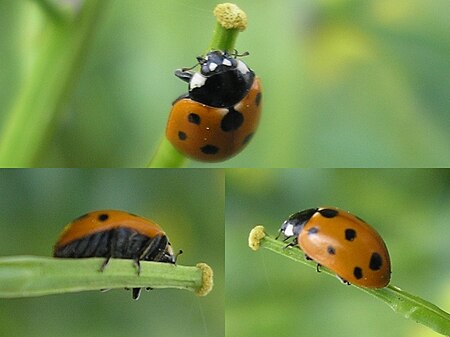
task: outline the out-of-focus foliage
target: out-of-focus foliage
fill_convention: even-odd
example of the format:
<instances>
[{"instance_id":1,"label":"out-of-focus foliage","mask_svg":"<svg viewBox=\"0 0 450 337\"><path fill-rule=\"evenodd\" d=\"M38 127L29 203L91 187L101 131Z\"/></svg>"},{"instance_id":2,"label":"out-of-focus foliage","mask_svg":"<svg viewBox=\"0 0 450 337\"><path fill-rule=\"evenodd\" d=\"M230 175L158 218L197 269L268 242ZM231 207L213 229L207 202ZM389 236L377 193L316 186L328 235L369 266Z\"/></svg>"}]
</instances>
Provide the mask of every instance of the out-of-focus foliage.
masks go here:
<instances>
[{"instance_id":1,"label":"out-of-focus foliage","mask_svg":"<svg viewBox=\"0 0 450 337\"><path fill-rule=\"evenodd\" d=\"M450 22L448 18L450 3L446 0L369 0L365 1L349 0L308 1L304 0L241 0L236 3L248 13L249 27L237 40L237 49L252 54L244 59L262 77L264 93L262 121L258 132L246 150L232 160L217 164L189 163L194 167L335 167L448 166L450 162L449 108L450 76ZM38 165L43 166L118 166L122 167L141 166L147 163L163 135L172 100L188 88L172 74L174 69L195 64L195 56L204 52L209 43L215 22L211 12L218 1L204 0L170 0L162 1L128 0L113 1L98 35L77 87L60 118ZM40 12L32 1L10 1L0 2L0 112L0 125L15 98L15 94L29 73L39 42Z\"/></svg>"},{"instance_id":2,"label":"out-of-focus foliage","mask_svg":"<svg viewBox=\"0 0 450 337\"><path fill-rule=\"evenodd\" d=\"M0 299L0 336L193 336L223 336L224 316L224 177L222 171L186 170L105 170L35 169L30 170L0 170L0 256L25 255L51 256L52 248L64 226L75 218L89 211L100 209L121 209L149 218L161 225L168 235L175 251L182 249L184 253L178 257L178 263L184 265L194 265L199 262L206 262L213 268L215 275L215 287L207 297L198 297L192 292L166 289L143 292L139 301L132 300L130 291L117 289L104 293L94 291L21 299Z\"/></svg>"},{"instance_id":3,"label":"out-of-focus foliage","mask_svg":"<svg viewBox=\"0 0 450 337\"><path fill-rule=\"evenodd\" d=\"M392 264L392 284L432 302L446 311L450 312L450 279L448 239L450 235L450 170L400 169L309 169L259 170L237 169L226 172L226 283L227 287L226 328L227 336L263 336L267 337L310 336L358 336L419 337L440 335L395 313L382 302L352 287L344 285L337 279L320 273L264 249L254 252L247 245L247 238L250 231L256 224L263 224L269 235L276 236L280 225L290 214L308 208L320 206L335 206L348 210L361 217L375 228L385 240L390 253Z\"/></svg>"}]
</instances>

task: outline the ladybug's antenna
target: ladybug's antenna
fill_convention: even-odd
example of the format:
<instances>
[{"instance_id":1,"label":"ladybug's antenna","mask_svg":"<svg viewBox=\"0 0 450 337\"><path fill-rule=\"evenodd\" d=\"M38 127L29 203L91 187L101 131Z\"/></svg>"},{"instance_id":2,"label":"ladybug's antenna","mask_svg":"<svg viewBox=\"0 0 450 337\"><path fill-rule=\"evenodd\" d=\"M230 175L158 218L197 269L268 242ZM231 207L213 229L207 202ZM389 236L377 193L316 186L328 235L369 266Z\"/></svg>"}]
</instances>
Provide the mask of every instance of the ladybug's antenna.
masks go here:
<instances>
[{"instance_id":1,"label":"ladybug's antenna","mask_svg":"<svg viewBox=\"0 0 450 337\"><path fill-rule=\"evenodd\" d=\"M234 49L232 54L229 54L232 56L236 58L239 57L244 57L249 55L251 54L247 51L241 54L240 55L236 49Z\"/></svg>"},{"instance_id":2,"label":"ladybug's antenna","mask_svg":"<svg viewBox=\"0 0 450 337\"><path fill-rule=\"evenodd\" d=\"M182 250L178 250L180 251L175 255L174 260L175 264L176 264L178 257L178 256L182 254L184 252Z\"/></svg>"},{"instance_id":3,"label":"ladybug's antenna","mask_svg":"<svg viewBox=\"0 0 450 337\"><path fill-rule=\"evenodd\" d=\"M196 59L197 59L197 63L192 66L193 67L188 67L180 69L183 71L183 72L192 70L193 69L198 65L201 65L206 62L206 59L205 58L201 56L197 56Z\"/></svg>"}]
</instances>

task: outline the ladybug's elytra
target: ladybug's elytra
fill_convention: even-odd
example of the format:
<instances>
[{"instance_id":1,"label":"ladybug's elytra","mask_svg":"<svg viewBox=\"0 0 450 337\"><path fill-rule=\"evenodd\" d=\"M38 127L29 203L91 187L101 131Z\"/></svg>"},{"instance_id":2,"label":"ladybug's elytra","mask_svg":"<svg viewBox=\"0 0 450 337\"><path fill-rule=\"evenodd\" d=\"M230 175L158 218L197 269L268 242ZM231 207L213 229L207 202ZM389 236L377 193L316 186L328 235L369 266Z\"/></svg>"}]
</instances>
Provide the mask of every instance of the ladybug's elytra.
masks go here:
<instances>
[{"instance_id":1,"label":"ladybug's elytra","mask_svg":"<svg viewBox=\"0 0 450 337\"><path fill-rule=\"evenodd\" d=\"M65 227L54 247L54 257L65 258L105 257L106 258L99 271L104 269L111 258L132 259L137 267L137 273L140 274L140 261L151 261L175 264L175 259L171 245L165 232L155 223L149 220L127 212L115 210L101 210L88 213L75 219ZM132 297L138 299L141 288L133 288Z\"/></svg>"},{"instance_id":2,"label":"ladybug's elytra","mask_svg":"<svg viewBox=\"0 0 450 337\"><path fill-rule=\"evenodd\" d=\"M323 266L335 272L339 278L345 282L368 288L383 288L389 284L391 272L391 265L388 250L381 236L368 224L360 218L340 209L331 207L311 208L291 215L281 226L280 232L285 236L285 240L293 239L289 246L298 245L308 258Z\"/></svg>"},{"instance_id":3,"label":"ladybug's elytra","mask_svg":"<svg viewBox=\"0 0 450 337\"><path fill-rule=\"evenodd\" d=\"M245 63L236 58L242 55L230 54L225 51L211 51L204 57L197 57L200 68L200 72L193 72L188 69L180 69L175 72L176 76L189 83L189 92L179 97L173 104L166 130L166 136L175 148L182 153L196 160L213 162L227 159L235 155L243 149L249 142L256 130L259 122L261 109L261 86L259 78L255 74Z\"/></svg>"}]
</instances>

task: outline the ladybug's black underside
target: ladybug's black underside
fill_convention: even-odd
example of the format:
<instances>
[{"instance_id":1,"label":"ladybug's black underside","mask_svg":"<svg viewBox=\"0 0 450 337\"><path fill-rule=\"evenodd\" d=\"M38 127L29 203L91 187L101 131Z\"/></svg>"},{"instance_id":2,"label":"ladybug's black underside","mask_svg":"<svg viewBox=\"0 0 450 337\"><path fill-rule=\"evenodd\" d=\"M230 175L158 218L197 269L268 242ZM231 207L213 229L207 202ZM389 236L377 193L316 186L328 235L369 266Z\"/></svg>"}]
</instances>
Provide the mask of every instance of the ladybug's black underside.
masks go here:
<instances>
[{"instance_id":1,"label":"ladybug's black underside","mask_svg":"<svg viewBox=\"0 0 450 337\"><path fill-rule=\"evenodd\" d=\"M134 230L128 228L121 227L95 233L69 243L60 247L55 247L54 257L73 258L104 257L109 258L116 258L151 261L174 263L173 259L165 254L165 249L168 243L168 238L164 235L157 236L152 238L138 233Z\"/></svg>"}]
</instances>

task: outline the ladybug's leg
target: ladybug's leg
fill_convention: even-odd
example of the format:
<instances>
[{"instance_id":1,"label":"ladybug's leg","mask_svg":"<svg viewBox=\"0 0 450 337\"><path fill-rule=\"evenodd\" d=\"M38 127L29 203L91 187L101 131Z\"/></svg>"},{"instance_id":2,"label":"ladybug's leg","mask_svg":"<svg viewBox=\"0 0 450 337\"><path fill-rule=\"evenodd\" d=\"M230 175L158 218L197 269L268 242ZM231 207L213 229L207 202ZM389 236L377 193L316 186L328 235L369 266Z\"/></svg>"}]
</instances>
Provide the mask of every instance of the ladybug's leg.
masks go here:
<instances>
[{"instance_id":1,"label":"ladybug's leg","mask_svg":"<svg viewBox=\"0 0 450 337\"><path fill-rule=\"evenodd\" d=\"M111 258L111 256L110 256L106 257L106 258L102 264L99 270L101 272L103 272L106 267L108 264Z\"/></svg>"},{"instance_id":2,"label":"ladybug's leg","mask_svg":"<svg viewBox=\"0 0 450 337\"><path fill-rule=\"evenodd\" d=\"M278 232L277 236L275 238L277 241L280 236L282 232L282 230L281 228ZM290 237L288 236L284 236L283 242L284 242L290 238L293 236Z\"/></svg>"},{"instance_id":3,"label":"ladybug's leg","mask_svg":"<svg viewBox=\"0 0 450 337\"><path fill-rule=\"evenodd\" d=\"M133 263L136 268L137 274L139 276L141 271L141 267L139 258L135 258L134 260L133 258Z\"/></svg>"},{"instance_id":4,"label":"ladybug's leg","mask_svg":"<svg viewBox=\"0 0 450 337\"><path fill-rule=\"evenodd\" d=\"M166 245L167 241L166 237L157 236L157 237L150 239L146 245L138 255L133 258L133 262L136 268L138 276L140 275L141 269L140 260L151 261L161 261L161 256L164 252L162 247Z\"/></svg>"},{"instance_id":5,"label":"ladybug's leg","mask_svg":"<svg viewBox=\"0 0 450 337\"><path fill-rule=\"evenodd\" d=\"M99 269L100 273L101 271L102 273L108 264L111 258L111 256L108 256L103 262ZM99 289L103 292L109 291L110 289L111 288L107 288L103 289Z\"/></svg>"},{"instance_id":6,"label":"ladybug's leg","mask_svg":"<svg viewBox=\"0 0 450 337\"><path fill-rule=\"evenodd\" d=\"M316 267L316 271L319 272L320 272L320 270L321 264L317 263ZM305 259L309 261L313 261L312 257L311 259L306 253L305 255Z\"/></svg>"},{"instance_id":7,"label":"ladybug's leg","mask_svg":"<svg viewBox=\"0 0 450 337\"><path fill-rule=\"evenodd\" d=\"M335 276L343 283L349 285L351 285L350 282L349 282L343 278L338 275Z\"/></svg>"},{"instance_id":8,"label":"ladybug's leg","mask_svg":"<svg viewBox=\"0 0 450 337\"><path fill-rule=\"evenodd\" d=\"M152 261L161 262L165 262L165 248L168 243L168 239L165 235L163 236L159 235L151 238L143 248L139 255L138 260Z\"/></svg>"},{"instance_id":9,"label":"ladybug's leg","mask_svg":"<svg viewBox=\"0 0 450 337\"><path fill-rule=\"evenodd\" d=\"M280 229L276 237L275 236L275 241L276 239L277 241L280 236L282 231Z\"/></svg>"},{"instance_id":10,"label":"ladybug's leg","mask_svg":"<svg viewBox=\"0 0 450 337\"><path fill-rule=\"evenodd\" d=\"M283 241L284 242L285 242L291 238L292 238L292 236L288 236L284 238ZM278 236L277 237L278 239Z\"/></svg>"},{"instance_id":11,"label":"ladybug's leg","mask_svg":"<svg viewBox=\"0 0 450 337\"><path fill-rule=\"evenodd\" d=\"M139 298L141 290L141 288L133 288L132 291L132 298L136 300Z\"/></svg>"},{"instance_id":12,"label":"ladybug's leg","mask_svg":"<svg viewBox=\"0 0 450 337\"><path fill-rule=\"evenodd\" d=\"M119 229L113 229L112 231L111 229L110 239L108 242L108 246L107 251L106 258L100 268L100 271L103 272L112 257L116 257L117 256L116 252L117 242L118 242L120 238L119 239L120 234Z\"/></svg>"},{"instance_id":13,"label":"ladybug's leg","mask_svg":"<svg viewBox=\"0 0 450 337\"><path fill-rule=\"evenodd\" d=\"M175 71L175 75L182 80L188 83L189 83L193 75L193 73L187 70L193 69L191 68L182 68L184 69L179 69ZM194 66L195 67L197 64Z\"/></svg>"},{"instance_id":14,"label":"ladybug's leg","mask_svg":"<svg viewBox=\"0 0 450 337\"><path fill-rule=\"evenodd\" d=\"M297 238L293 238L295 239L290 243L288 244L284 247L282 248L285 249L289 247L291 247L298 246L298 242ZM290 238L291 237L288 237L283 240L284 242Z\"/></svg>"},{"instance_id":15,"label":"ladybug's leg","mask_svg":"<svg viewBox=\"0 0 450 337\"><path fill-rule=\"evenodd\" d=\"M287 249L288 247L292 247L296 246L296 243L292 242L283 247L283 249Z\"/></svg>"},{"instance_id":16,"label":"ladybug's leg","mask_svg":"<svg viewBox=\"0 0 450 337\"><path fill-rule=\"evenodd\" d=\"M132 288L132 298L135 300L139 299L141 291L141 288ZM139 257L134 259L133 258L133 263L136 268L137 274L139 276L141 271L141 267Z\"/></svg>"}]
</instances>

